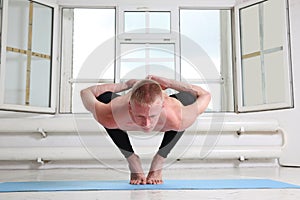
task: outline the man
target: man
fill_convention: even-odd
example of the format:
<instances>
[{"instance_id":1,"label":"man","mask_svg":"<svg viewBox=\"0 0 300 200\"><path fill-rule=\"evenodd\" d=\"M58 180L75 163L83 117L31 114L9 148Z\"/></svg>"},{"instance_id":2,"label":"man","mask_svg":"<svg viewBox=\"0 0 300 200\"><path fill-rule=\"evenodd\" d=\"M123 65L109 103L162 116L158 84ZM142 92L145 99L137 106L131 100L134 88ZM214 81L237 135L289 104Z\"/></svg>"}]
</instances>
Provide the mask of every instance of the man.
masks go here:
<instances>
[{"instance_id":1,"label":"man","mask_svg":"<svg viewBox=\"0 0 300 200\"><path fill-rule=\"evenodd\" d=\"M171 150L180 138L186 128L190 127L195 121L199 115L205 111L211 99L210 93L198 86L180 82L161 77L149 75L145 80L130 80L125 83L109 84L98 85L87 88L81 91L81 98L86 109L91 112L96 120L107 130L108 134L127 160L131 174L130 180L130 184L162 184L162 169L164 161ZM126 131L142 131L147 133L152 131L165 132L163 139L158 151L153 158L148 175L145 177L139 157L134 153L128 136ZM174 89L180 93L169 96L163 91L168 88ZM121 96L115 93L131 89L129 92Z\"/></svg>"}]
</instances>

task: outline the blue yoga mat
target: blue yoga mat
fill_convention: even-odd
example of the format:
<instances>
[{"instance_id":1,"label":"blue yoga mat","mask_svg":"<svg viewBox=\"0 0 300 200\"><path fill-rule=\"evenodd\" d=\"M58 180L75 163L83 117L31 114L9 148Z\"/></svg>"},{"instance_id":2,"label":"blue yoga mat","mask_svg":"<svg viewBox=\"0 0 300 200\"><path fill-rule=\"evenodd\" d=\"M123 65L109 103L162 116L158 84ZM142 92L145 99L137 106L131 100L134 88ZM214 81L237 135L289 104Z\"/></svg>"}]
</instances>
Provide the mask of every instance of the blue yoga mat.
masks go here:
<instances>
[{"instance_id":1,"label":"blue yoga mat","mask_svg":"<svg viewBox=\"0 0 300 200\"><path fill-rule=\"evenodd\" d=\"M165 180L164 184L158 185L129 185L128 180L116 181L48 181L26 182L6 182L0 183L0 192L34 192L77 191L85 191L108 190L206 190L229 189L280 189L293 188L300 189L300 186L290 184L282 182L266 179L231 179L229 180Z\"/></svg>"}]
</instances>

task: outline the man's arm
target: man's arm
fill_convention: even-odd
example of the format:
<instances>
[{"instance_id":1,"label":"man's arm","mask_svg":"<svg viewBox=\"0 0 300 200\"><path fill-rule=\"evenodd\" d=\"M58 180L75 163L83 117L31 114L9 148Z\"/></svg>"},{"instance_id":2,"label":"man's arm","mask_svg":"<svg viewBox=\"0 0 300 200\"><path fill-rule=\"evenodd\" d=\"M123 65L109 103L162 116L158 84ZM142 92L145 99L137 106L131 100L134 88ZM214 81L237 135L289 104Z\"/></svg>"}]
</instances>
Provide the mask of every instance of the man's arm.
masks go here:
<instances>
[{"instance_id":1,"label":"man's arm","mask_svg":"<svg viewBox=\"0 0 300 200\"><path fill-rule=\"evenodd\" d=\"M196 101L192 104L187 106L184 106L182 109L182 120L181 125L181 129L184 129L192 125L198 116L205 111L211 99L211 97L210 93L199 86L194 85L169 79L152 75L147 77L148 78L157 81L161 86L164 89L170 88L179 91L183 91L188 92L196 97Z\"/></svg>"},{"instance_id":2,"label":"man's arm","mask_svg":"<svg viewBox=\"0 0 300 200\"><path fill-rule=\"evenodd\" d=\"M138 80L132 79L124 83L108 84L97 85L89 87L85 89L81 90L81 98L84 105L87 110L91 112L95 117L95 104L97 103L105 105L104 104L100 102L95 98L102 94L108 91L115 92L115 93L127 90L131 88L137 81Z\"/></svg>"}]
</instances>

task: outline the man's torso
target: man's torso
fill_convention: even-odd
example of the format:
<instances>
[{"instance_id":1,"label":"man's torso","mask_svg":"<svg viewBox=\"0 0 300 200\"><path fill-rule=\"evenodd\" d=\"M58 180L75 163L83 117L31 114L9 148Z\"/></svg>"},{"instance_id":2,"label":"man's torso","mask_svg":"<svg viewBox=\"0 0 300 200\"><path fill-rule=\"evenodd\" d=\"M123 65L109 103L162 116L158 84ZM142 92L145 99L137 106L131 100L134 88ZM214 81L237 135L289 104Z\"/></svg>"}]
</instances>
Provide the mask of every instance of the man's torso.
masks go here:
<instances>
[{"instance_id":1,"label":"man's torso","mask_svg":"<svg viewBox=\"0 0 300 200\"><path fill-rule=\"evenodd\" d=\"M181 125L181 117L182 119L181 113L182 105L179 101L174 98L165 95L164 102L164 106L160 115L157 123L152 131L164 132L171 130L179 130ZM108 128L116 128L127 131L144 131L142 127L138 126L132 119L129 113L129 94L127 94L113 99L110 103L111 110L113 119L115 123L113 127ZM101 112L98 113L101 114ZM112 119L107 119L110 120Z\"/></svg>"}]
</instances>

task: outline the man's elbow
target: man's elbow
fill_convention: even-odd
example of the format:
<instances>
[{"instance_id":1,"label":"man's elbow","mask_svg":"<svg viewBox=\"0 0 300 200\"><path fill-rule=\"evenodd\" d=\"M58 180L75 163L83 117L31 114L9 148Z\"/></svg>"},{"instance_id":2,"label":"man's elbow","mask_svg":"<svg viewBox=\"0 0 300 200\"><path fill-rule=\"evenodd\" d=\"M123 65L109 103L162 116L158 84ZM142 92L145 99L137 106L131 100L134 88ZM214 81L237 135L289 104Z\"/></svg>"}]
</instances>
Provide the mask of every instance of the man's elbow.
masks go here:
<instances>
[{"instance_id":1,"label":"man's elbow","mask_svg":"<svg viewBox=\"0 0 300 200\"><path fill-rule=\"evenodd\" d=\"M207 108L211 100L211 94L209 92L205 92L207 93L201 95L201 100L199 101L198 108L198 115L202 114Z\"/></svg>"},{"instance_id":2,"label":"man's elbow","mask_svg":"<svg viewBox=\"0 0 300 200\"><path fill-rule=\"evenodd\" d=\"M200 100L208 105L210 103L211 99L211 93L207 91L204 92L206 93L201 94L200 98L203 100Z\"/></svg>"},{"instance_id":3,"label":"man's elbow","mask_svg":"<svg viewBox=\"0 0 300 200\"><path fill-rule=\"evenodd\" d=\"M208 91L205 95L205 99L206 103L205 110L206 110L211 100L211 95Z\"/></svg>"},{"instance_id":4,"label":"man's elbow","mask_svg":"<svg viewBox=\"0 0 300 200\"><path fill-rule=\"evenodd\" d=\"M86 89L84 89L80 91L80 94L82 101L86 95Z\"/></svg>"},{"instance_id":5,"label":"man's elbow","mask_svg":"<svg viewBox=\"0 0 300 200\"><path fill-rule=\"evenodd\" d=\"M82 90L81 89L80 94L82 101L84 101L89 98L90 94L90 90L89 92L88 88Z\"/></svg>"},{"instance_id":6,"label":"man's elbow","mask_svg":"<svg viewBox=\"0 0 300 200\"><path fill-rule=\"evenodd\" d=\"M89 91L90 90L84 89L80 91L80 94L82 102L85 108L89 111L93 113L94 109L94 104L93 97L92 99Z\"/></svg>"},{"instance_id":7,"label":"man's elbow","mask_svg":"<svg viewBox=\"0 0 300 200\"><path fill-rule=\"evenodd\" d=\"M207 92L206 91L205 97L208 103L208 105L211 100L211 93Z\"/></svg>"}]
</instances>

